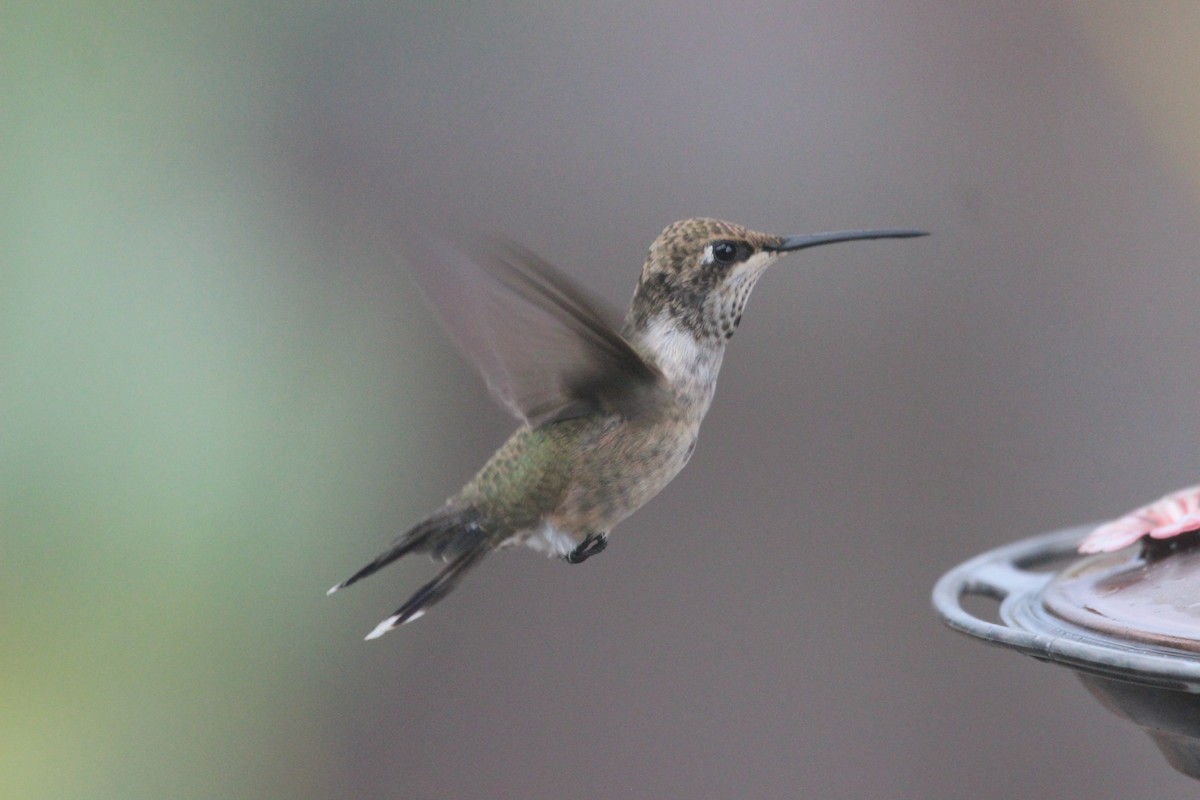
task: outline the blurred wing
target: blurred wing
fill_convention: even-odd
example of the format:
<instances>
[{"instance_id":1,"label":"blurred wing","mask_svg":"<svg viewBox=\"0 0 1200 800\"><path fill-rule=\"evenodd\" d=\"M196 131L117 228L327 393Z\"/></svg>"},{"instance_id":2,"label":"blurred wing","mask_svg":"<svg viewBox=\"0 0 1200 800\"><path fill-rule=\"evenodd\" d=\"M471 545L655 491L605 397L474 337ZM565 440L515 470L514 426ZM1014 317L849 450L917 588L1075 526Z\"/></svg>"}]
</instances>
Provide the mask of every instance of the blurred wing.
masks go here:
<instances>
[{"instance_id":1,"label":"blurred wing","mask_svg":"<svg viewBox=\"0 0 1200 800\"><path fill-rule=\"evenodd\" d=\"M618 332L617 317L592 300L547 262L513 243L494 244L476 259L448 250L438 258L425 258L417 267L419 280L453 339L482 373L492 394L518 417L534 426L603 410L633 417L663 390L660 371L644 360Z\"/></svg>"}]
</instances>

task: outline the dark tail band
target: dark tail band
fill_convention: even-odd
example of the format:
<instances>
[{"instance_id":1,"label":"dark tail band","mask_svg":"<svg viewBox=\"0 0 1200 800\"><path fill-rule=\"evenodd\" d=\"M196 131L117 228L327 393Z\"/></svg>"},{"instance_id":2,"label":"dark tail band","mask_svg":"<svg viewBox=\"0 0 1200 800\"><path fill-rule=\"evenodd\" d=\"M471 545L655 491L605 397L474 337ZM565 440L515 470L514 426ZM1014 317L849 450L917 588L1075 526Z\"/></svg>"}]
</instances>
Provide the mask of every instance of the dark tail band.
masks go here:
<instances>
[{"instance_id":1,"label":"dark tail band","mask_svg":"<svg viewBox=\"0 0 1200 800\"><path fill-rule=\"evenodd\" d=\"M433 580L426 584L404 603L394 614L383 621L370 633L364 638L368 640L375 639L407 622L417 619L454 589L465 573L481 560L491 549L485 541L480 540L477 544L454 558Z\"/></svg>"},{"instance_id":2,"label":"dark tail band","mask_svg":"<svg viewBox=\"0 0 1200 800\"><path fill-rule=\"evenodd\" d=\"M406 622L417 618L451 591L465 573L492 549L490 538L480 524L480 515L476 509L446 506L398 538L392 546L348 578L330 589L327 594L332 594L376 572L411 552L428 552L432 557L449 562L436 578L421 588L393 615L378 626L367 638L372 639Z\"/></svg>"}]
</instances>

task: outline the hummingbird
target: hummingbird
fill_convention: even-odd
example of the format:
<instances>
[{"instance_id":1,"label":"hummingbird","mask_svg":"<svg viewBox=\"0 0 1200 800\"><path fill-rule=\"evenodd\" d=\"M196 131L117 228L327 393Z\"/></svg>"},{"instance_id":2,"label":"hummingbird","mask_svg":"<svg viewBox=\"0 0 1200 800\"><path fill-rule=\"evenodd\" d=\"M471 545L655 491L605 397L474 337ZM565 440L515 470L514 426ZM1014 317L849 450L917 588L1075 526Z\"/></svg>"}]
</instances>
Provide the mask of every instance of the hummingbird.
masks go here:
<instances>
[{"instance_id":1,"label":"hummingbird","mask_svg":"<svg viewBox=\"0 0 1200 800\"><path fill-rule=\"evenodd\" d=\"M906 229L859 230L777 237L717 219L692 218L668 225L651 245L624 321L592 298L551 265L517 244L501 244L469 262L464 290L429 294L449 332L483 375L492 393L522 424L464 487L364 567L328 591L329 595L372 574L409 553L425 553L446 566L365 637L370 640L422 616L493 550L521 545L576 565L605 550L611 529L660 492L691 459L702 420L712 401L725 347L739 325L749 295L763 273L782 256L807 248L847 241L924 236L926 232Z\"/></svg>"}]
</instances>

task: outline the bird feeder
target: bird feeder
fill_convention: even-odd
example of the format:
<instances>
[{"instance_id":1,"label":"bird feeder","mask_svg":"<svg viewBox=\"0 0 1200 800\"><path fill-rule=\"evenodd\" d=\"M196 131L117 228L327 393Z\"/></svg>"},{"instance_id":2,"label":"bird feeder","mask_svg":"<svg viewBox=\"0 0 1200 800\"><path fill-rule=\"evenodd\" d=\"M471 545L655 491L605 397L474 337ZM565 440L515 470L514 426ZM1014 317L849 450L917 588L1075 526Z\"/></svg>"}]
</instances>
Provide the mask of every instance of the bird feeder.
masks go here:
<instances>
[{"instance_id":1,"label":"bird feeder","mask_svg":"<svg viewBox=\"0 0 1200 800\"><path fill-rule=\"evenodd\" d=\"M1200 535L1192 534L1169 540L1146 540L1139 546L1081 558L1075 549L1092 525L1032 537L986 552L947 572L934 587L933 604L947 626L977 639L1069 668L1108 710L1143 727L1175 769L1200 781ZM999 602L998 621L990 621L964 609L963 599L982 596Z\"/></svg>"}]
</instances>

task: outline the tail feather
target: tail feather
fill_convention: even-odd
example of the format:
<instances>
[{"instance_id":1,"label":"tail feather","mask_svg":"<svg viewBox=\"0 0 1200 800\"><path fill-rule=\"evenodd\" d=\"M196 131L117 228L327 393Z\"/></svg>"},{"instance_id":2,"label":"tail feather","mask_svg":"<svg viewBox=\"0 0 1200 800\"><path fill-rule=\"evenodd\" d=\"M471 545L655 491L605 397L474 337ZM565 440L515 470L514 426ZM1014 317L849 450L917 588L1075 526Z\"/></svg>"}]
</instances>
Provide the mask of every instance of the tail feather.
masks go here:
<instances>
[{"instance_id":1,"label":"tail feather","mask_svg":"<svg viewBox=\"0 0 1200 800\"><path fill-rule=\"evenodd\" d=\"M378 626L365 638L373 639L398 626L421 616L455 587L463 575L492 549L491 539L481 526L479 513L476 509L447 506L399 537L391 547L348 578L330 589L326 594L331 594L376 572L411 552L428 552L431 556L449 562L435 578L420 589L394 614Z\"/></svg>"},{"instance_id":2,"label":"tail feather","mask_svg":"<svg viewBox=\"0 0 1200 800\"><path fill-rule=\"evenodd\" d=\"M374 573L417 548L419 545L417 541L406 539L398 542L348 578L333 586L327 591L327 595L331 595L340 590Z\"/></svg>"},{"instance_id":3,"label":"tail feather","mask_svg":"<svg viewBox=\"0 0 1200 800\"><path fill-rule=\"evenodd\" d=\"M432 515L399 537L392 546L348 578L329 589L326 595L330 595L371 575L411 552L429 552L433 557L448 561L472 546L475 542L487 538L479 525L479 514L473 509L447 508Z\"/></svg>"},{"instance_id":4,"label":"tail feather","mask_svg":"<svg viewBox=\"0 0 1200 800\"><path fill-rule=\"evenodd\" d=\"M482 559L492 549L482 537L478 542L457 556L431 581L423 586L398 609L394 614L383 621L364 638L368 640L375 639L407 622L417 619L454 589L465 573Z\"/></svg>"}]
</instances>

